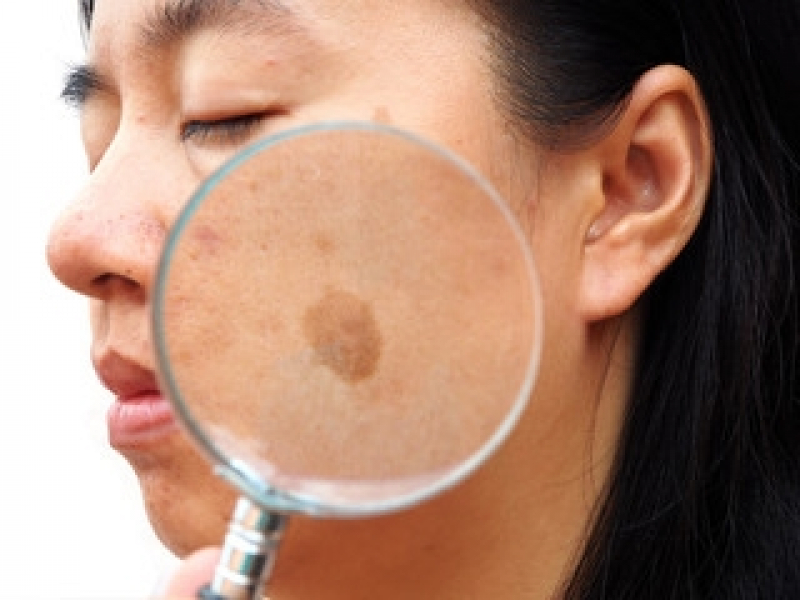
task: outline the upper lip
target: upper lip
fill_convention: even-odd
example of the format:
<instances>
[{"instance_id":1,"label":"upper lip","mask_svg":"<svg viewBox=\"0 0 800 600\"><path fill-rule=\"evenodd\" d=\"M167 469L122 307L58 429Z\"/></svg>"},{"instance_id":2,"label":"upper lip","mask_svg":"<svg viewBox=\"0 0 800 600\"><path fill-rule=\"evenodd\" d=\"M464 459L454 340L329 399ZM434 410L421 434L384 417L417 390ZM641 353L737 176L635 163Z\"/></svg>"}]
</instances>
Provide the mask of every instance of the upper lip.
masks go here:
<instances>
[{"instance_id":1,"label":"upper lip","mask_svg":"<svg viewBox=\"0 0 800 600\"><path fill-rule=\"evenodd\" d=\"M107 349L91 358L96 372L103 385L111 391L121 401L130 401L144 395L151 395L155 393L160 393L155 372L138 362L113 349Z\"/></svg>"}]
</instances>

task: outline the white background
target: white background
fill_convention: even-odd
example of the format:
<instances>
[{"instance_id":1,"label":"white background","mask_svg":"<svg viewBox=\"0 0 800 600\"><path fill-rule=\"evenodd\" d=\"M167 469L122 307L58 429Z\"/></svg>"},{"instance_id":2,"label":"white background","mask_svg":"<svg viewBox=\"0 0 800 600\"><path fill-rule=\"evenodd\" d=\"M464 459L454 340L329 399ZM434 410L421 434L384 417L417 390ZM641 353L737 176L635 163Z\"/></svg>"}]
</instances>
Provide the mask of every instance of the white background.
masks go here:
<instances>
[{"instance_id":1,"label":"white background","mask_svg":"<svg viewBox=\"0 0 800 600\"><path fill-rule=\"evenodd\" d=\"M14 0L3 2L0 23L1 89L0 131L2 142L2 209L0 220L0 272L2 276L0 352L2 403L0 413L0 596L7 599L101 600L147 598L174 562L159 544L148 527L135 479L127 466L107 445L103 413L111 400L95 380L88 358L87 302L59 286L50 275L44 259L44 245L50 223L78 189L85 175L76 115L58 99L67 65L83 58L77 23L77 0Z\"/></svg>"}]
</instances>

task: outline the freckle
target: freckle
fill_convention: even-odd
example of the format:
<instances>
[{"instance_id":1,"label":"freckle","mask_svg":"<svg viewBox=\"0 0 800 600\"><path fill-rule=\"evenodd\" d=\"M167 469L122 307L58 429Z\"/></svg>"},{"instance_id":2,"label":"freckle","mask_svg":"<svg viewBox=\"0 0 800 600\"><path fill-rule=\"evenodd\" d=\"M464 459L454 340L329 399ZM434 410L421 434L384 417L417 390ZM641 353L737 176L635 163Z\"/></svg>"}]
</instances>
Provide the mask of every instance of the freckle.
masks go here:
<instances>
[{"instance_id":1,"label":"freckle","mask_svg":"<svg viewBox=\"0 0 800 600\"><path fill-rule=\"evenodd\" d=\"M389 111L386 106L380 106L375 109L373 116L373 121L378 124L389 125L391 124L391 119Z\"/></svg>"},{"instance_id":2,"label":"freckle","mask_svg":"<svg viewBox=\"0 0 800 600\"><path fill-rule=\"evenodd\" d=\"M328 256L334 253L335 248L335 244L333 240L327 235L319 231L314 238L314 244L321 254Z\"/></svg>"},{"instance_id":3,"label":"freckle","mask_svg":"<svg viewBox=\"0 0 800 600\"><path fill-rule=\"evenodd\" d=\"M381 355L382 345L382 338L371 307L354 294L339 290L329 289L319 302L307 310L304 320L304 332L313 350L316 363L328 368L344 381L353 384L366 380L375 373Z\"/></svg>"}]
</instances>

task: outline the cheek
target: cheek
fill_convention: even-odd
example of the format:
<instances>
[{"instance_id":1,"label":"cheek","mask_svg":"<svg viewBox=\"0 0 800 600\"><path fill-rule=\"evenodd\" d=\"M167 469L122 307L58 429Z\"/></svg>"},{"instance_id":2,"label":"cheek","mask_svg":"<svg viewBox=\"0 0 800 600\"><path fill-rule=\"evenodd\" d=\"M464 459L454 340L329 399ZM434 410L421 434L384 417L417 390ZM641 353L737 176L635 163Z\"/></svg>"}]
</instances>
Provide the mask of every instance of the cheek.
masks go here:
<instances>
[{"instance_id":1,"label":"cheek","mask_svg":"<svg viewBox=\"0 0 800 600\"><path fill-rule=\"evenodd\" d=\"M583 263L583 239L565 213L546 206L538 210L534 209L530 217L530 228L533 253L546 304L546 309L551 313L560 313L577 318L577 298L580 291Z\"/></svg>"}]
</instances>

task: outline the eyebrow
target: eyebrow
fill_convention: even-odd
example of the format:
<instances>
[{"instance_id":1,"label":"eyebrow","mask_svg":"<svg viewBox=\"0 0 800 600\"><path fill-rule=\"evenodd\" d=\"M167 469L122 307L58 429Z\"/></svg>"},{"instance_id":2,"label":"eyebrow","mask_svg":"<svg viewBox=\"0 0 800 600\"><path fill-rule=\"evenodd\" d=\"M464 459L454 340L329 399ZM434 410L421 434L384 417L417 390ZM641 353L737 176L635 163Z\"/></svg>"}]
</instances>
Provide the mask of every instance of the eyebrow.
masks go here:
<instances>
[{"instance_id":1,"label":"eyebrow","mask_svg":"<svg viewBox=\"0 0 800 600\"><path fill-rule=\"evenodd\" d=\"M253 34L257 32L284 33L296 30L295 15L282 0L171 0L148 13L140 27L138 43L146 51L150 52L174 45L205 29L216 29L226 33L236 33ZM102 91L108 91L111 87L95 66L88 64L70 66L65 79L65 84L60 95L67 104L80 108L95 94Z\"/></svg>"},{"instance_id":2,"label":"eyebrow","mask_svg":"<svg viewBox=\"0 0 800 600\"><path fill-rule=\"evenodd\" d=\"M144 46L159 46L170 45L205 28L213 28L227 31L232 29L238 32L254 32L266 29L273 33L279 29L286 29L292 22L294 14L282 0L174 0L156 9L148 15L140 31L140 35Z\"/></svg>"}]
</instances>

